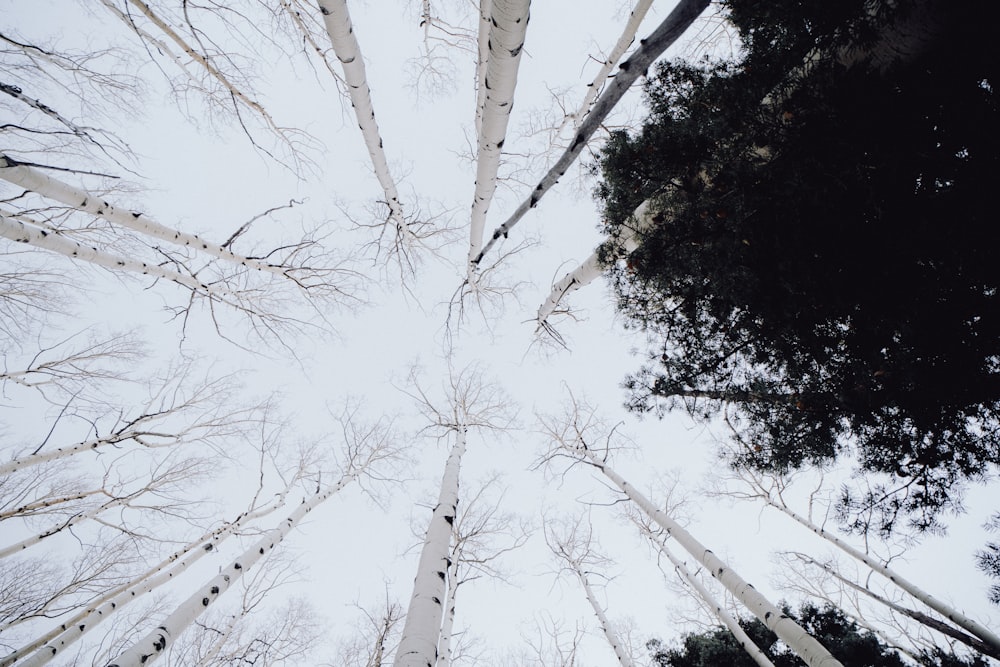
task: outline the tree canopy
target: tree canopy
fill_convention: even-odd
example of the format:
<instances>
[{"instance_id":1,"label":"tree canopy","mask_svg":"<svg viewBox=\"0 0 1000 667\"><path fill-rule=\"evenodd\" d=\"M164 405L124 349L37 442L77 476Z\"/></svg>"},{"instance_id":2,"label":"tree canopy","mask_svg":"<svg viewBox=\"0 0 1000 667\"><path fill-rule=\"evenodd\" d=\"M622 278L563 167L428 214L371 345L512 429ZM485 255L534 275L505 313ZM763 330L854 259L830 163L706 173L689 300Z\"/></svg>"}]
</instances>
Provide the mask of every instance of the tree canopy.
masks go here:
<instances>
[{"instance_id":1,"label":"tree canopy","mask_svg":"<svg viewBox=\"0 0 1000 667\"><path fill-rule=\"evenodd\" d=\"M652 348L642 370L628 378L629 406L636 411L663 411L682 406L704 417L726 413L739 445L735 463L774 471L828 463L847 451L855 451L862 472L883 474L862 494L846 493L839 503L843 518L861 530L891 531L902 516L920 530L937 525L941 509L960 507L960 482L984 476L1000 459L1000 315L997 307L1000 279L991 255L1000 238L989 190L998 166L997 60L990 55L976 3L964 3L960 11L936 2L760 3L734 0L725 3L743 46L738 60L661 64L646 85L649 115L640 132L616 132L601 154L598 198L604 202L606 231L613 240L636 221L631 214L642 201L651 201L654 223L640 230L641 246L623 262L609 262L620 310L632 325L647 330Z\"/></svg>"},{"instance_id":2,"label":"tree canopy","mask_svg":"<svg viewBox=\"0 0 1000 667\"><path fill-rule=\"evenodd\" d=\"M797 613L786 608L785 613L797 621L812 635L819 639L845 667L902 667L906 664L896 651L883 644L871 633L861 629L838 609L829 606L822 609L810 604L804 604ZM729 665L733 667L755 667L755 662L729 631L723 627L686 635L678 647L672 648L655 639L647 643L653 663L659 667L713 667L717 665ZM756 618L741 618L740 624L757 647L762 649L776 667L796 667L802 664L800 659ZM988 663L980 657L966 657L939 651L934 654L922 654L921 659L922 664L942 667L983 667Z\"/></svg>"}]
</instances>

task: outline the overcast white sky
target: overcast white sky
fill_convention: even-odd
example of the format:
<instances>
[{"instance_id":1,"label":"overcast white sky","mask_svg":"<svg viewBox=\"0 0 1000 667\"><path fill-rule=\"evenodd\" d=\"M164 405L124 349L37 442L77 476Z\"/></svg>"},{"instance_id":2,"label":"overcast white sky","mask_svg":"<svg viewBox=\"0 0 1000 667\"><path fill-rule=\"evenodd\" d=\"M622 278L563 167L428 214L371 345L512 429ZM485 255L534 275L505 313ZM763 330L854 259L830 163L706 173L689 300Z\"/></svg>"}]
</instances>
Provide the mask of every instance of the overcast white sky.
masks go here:
<instances>
[{"instance_id":1,"label":"overcast white sky","mask_svg":"<svg viewBox=\"0 0 1000 667\"><path fill-rule=\"evenodd\" d=\"M326 407L357 395L371 414L395 417L415 463L377 506L352 489L318 509L286 544L307 568L305 591L329 620L331 640L348 633L359 612L351 605L378 602L386 591L406 607L419 551L411 527L422 531L437 493L447 447L416 435L422 425L411 400L399 391L412 364L420 364L425 385L436 390L445 379L447 303L462 279L473 184L473 57L467 45L447 48L448 88L434 91L413 85L423 39L417 2L350 2L384 144L406 206L458 229L458 241L425 258L403 290L396 275L371 267L367 304L353 311L326 313L336 331L292 340L296 359L278 349L254 356L220 340L203 321L194 321L183 349L222 370L245 370L247 395L279 390L291 425L289 446L332 430ZM786 519L751 505L734 505L696 495L708 476L719 473L715 443L726 431L692 422L686 415L640 421L623 410L622 378L639 365L643 341L620 326L605 284L596 284L572 297L583 318L561 324L569 350L534 345L533 314L555 281L597 246L599 214L590 193L595 183L575 168L512 233L507 247L531 238L533 245L510 261L503 277L517 295L482 317L472 310L454 341L452 367L477 363L508 392L520 428L489 439L471 432L462 474L463 496L493 472L501 472L505 507L539 525L541 512L581 511L588 503L607 503L611 496L595 475L578 468L559 481L529 469L543 447L534 413L557 411L568 387L586 397L633 436L637 449L614 462L624 476L660 500L664 476L676 474L691 495L690 531L776 600L784 596L772 586L772 551L793 547L827 553ZM294 198L305 202L280 218L284 224L326 225L337 248L357 259L366 234L349 230L350 219L367 222L371 203L380 194L349 107L322 71L272 58L261 63L260 99L281 124L305 129L324 147L311 153L316 165L298 178L250 146L240 129L224 118L195 127L181 115L155 66L140 64L136 72L150 82L135 116L121 116L119 130L138 156L142 190L128 201L165 223L221 241L251 215ZM575 104L626 20L628 8L624 2L537 2L533 6L507 143L509 180L500 187L486 226L489 232L514 208L553 157L539 153L545 139L530 132L547 115L555 117L553 92ZM543 611L592 630L583 645L581 665L609 665L614 655L596 631L594 617L575 581L553 577L555 565L537 531L525 547L506 556L509 581L476 581L459 591L457 628L479 637L484 662L512 654ZM592 515L601 549L614 561L604 595L611 618L633 617L638 640L677 636L676 594L665 586L652 554L619 518L617 507L593 506ZM983 577L973 568L972 553L986 540L980 526L996 507L988 489L969 494L968 513L953 520L948 536L932 536L908 550L898 567L914 580L973 614L988 615ZM62 322L68 332L90 321L142 328L163 364L178 352L180 333L162 307L184 297L170 285L121 282L88 270L93 287L88 303ZM0 11L19 34L100 46L106 31L122 31L95 3L1 1ZM449 0L436 11L466 18L464 26L475 28L466 3ZM649 33L673 5L659 1L638 33ZM630 97L615 123L640 113L637 96ZM333 658L332 646L325 646L314 662ZM25 412L6 412L12 428ZM95 16L87 19L80 5L91 6ZM209 568L227 562L221 553ZM690 43L673 52L691 53Z\"/></svg>"}]
</instances>

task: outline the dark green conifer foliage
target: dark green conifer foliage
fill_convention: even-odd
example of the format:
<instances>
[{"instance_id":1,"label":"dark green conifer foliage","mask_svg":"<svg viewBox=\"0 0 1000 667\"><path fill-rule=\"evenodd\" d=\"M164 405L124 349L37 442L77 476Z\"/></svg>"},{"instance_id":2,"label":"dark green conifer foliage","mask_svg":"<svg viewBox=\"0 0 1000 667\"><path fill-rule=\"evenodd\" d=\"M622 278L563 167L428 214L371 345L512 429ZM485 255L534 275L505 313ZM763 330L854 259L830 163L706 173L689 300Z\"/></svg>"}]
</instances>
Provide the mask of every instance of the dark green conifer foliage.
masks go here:
<instances>
[{"instance_id":1,"label":"dark green conifer foliage","mask_svg":"<svg viewBox=\"0 0 1000 667\"><path fill-rule=\"evenodd\" d=\"M787 608L783 610L819 641L846 667L904 667L905 663L897 652L884 645L872 634L861 629L840 611L830 606L821 609L806 603L797 614ZM679 647L671 648L656 639L646 644L653 662L660 667L758 667L753 660L728 630L720 627L702 633L685 635ZM754 618L741 618L740 624L757 647L761 648L776 667L801 667L804 663L769 631L762 622ZM979 657L966 657L938 650L933 654L923 654L920 661L929 667L986 667L988 662Z\"/></svg>"},{"instance_id":2,"label":"dark green conifer foliage","mask_svg":"<svg viewBox=\"0 0 1000 667\"><path fill-rule=\"evenodd\" d=\"M936 526L940 510L959 508L961 483L985 475L1000 459L1000 223L993 189L1000 169L1000 119L995 91L999 62L987 31L990 3L880 2L729 1L725 3L746 47L739 62L660 65L646 87L650 114L639 133L615 132L601 155L598 197L604 202L606 231L614 238L639 203L652 197L658 222L628 261L609 266L620 309L632 325L647 330L653 348L644 367L626 381L633 410L661 412L681 406L705 417L726 411L743 452L734 463L775 471L824 464L853 449L863 472L885 473L866 495L844 493L839 509L855 529L890 531L901 516L921 530ZM892 65L878 70L845 55L894 47L891 27L920 10L934 37Z\"/></svg>"},{"instance_id":3,"label":"dark green conifer foliage","mask_svg":"<svg viewBox=\"0 0 1000 667\"><path fill-rule=\"evenodd\" d=\"M988 597L993 604L1000 605L1000 543L994 542L988 542L983 549L977 552L976 557L977 567L995 582L989 586ZM1000 512L993 515L987 525L988 529L992 531L1000 531Z\"/></svg>"}]
</instances>

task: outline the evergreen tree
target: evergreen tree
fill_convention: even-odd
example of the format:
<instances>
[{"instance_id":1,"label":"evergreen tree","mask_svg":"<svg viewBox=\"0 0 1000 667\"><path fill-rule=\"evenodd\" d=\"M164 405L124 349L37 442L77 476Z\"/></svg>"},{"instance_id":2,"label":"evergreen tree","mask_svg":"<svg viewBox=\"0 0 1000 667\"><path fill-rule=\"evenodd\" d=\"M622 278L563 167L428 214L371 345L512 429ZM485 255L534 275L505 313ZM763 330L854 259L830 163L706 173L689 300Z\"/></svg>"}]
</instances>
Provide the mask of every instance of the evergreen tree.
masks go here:
<instances>
[{"instance_id":1,"label":"evergreen tree","mask_svg":"<svg viewBox=\"0 0 1000 667\"><path fill-rule=\"evenodd\" d=\"M976 553L976 562L979 569L996 582L991 585L988 592L988 597L993 604L1000 605L1000 543L994 542L988 542L983 549ZM990 519L986 527L992 531L1000 530L1000 513L996 513Z\"/></svg>"},{"instance_id":2,"label":"evergreen tree","mask_svg":"<svg viewBox=\"0 0 1000 667\"><path fill-rule=\"evenodd\" d=\"M904 667L904 663L897 652L884 645L872 634L862 630L835 607L829 606L822 609L806 603L796 614L786 607L785 612L819 640L846 667ZM655 639L647 643L653 663L659 667L756 667L755 662L727 629L717 628L700 633L684 635L679 647L672 648ZM776 667L800 667L803 662L756 618L741 618L740 624L757 646L763 650ZM921 662L929 667L986 667L988 663L980 657L966 657L938 650L933 654L927 653L921 654Z\"/></svg>"},{"instance_id":3,"label":"evergreen tree","mask_svg":"<svg viewBox=\"0 0 1000 667\"><path fill-rule=\"evenodd\" d=\"M963 2L961 9L935 1L804 3L792 0L765 3L731 0L726 3L745 50L736 62L669 63L658 68L646 87L650 115L639 133L615 132L601 155L599 188L609 237L619 236L639 202L652 201L655 223L626 263L609 263L620 309L634 326L646 329L654 348L642 369L626 381L633 410L661 412L682 406L705 418L725 410L742 447L735 464L779 471L824 464L853 448L862 470L888 475L862 498L845 492L840 509L856 529L889 532L902 515L920 530L934 526L942 508L958 506L960 483L983 475L1000 460L1000 278L992 257L1000 239L990 188L1000 165L1000 119L995 91L998 66L981 16L990 13L983 2Z\"/></svg>"}]
</instances>

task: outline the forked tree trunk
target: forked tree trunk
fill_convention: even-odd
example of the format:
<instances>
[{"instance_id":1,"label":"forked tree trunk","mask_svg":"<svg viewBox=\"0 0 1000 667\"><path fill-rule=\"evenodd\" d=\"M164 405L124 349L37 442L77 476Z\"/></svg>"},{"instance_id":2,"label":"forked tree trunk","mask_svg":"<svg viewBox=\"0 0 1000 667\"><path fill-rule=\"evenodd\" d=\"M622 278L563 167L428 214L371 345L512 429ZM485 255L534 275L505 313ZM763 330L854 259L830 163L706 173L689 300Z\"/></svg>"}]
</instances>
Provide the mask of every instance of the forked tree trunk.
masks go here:
<instances>
[{"instance_id":1,"label":"forked tree trunk","mask_svg":"<svg viewBox=\"0 0 1000 667\"><path fill-rule=\"evenodd\" d=\"M736 640L759 667L775 667L761 648L755 644L740 625L738 620L724 608L711 593L687 568L683 561L676 557L668 547L662 537L654 535L643 526L639 526L641 530L674 565L675 570L688 585L693 588L715 616L733 635Z\"/></svg>"},{"instance_id":2,"label":"forked tree trunk","mask_svg":"<svg viewBox=\"0 0 1000 667\"><path fill-rule=\"evenodd\" d=\"M445 603L445 610L441 628L437 651L437 658L436 667L450 667L454 647L452 641L453 637L458 585L458 567L460 563L459 555L453 552L450 557L451 561L447 573L447 593Z\"/></svg>"},{"instance_id":3,"label":"forked tree trunk","mask_svg":"<svg viewBox=\"0 0 1000 667\"><path fill-rule=\"evenodd\" d=\"M446 463L437 504L434 509L420 556L412 594L408 609L400 643L394 659L394 667L433 667L437 661L437 650L444 620L444 602L447 598L447 575L450 564L450 541L457 510L461 459L466 449L466 428L457 428L456 439Z\"/></svg>"}]
</instances>

